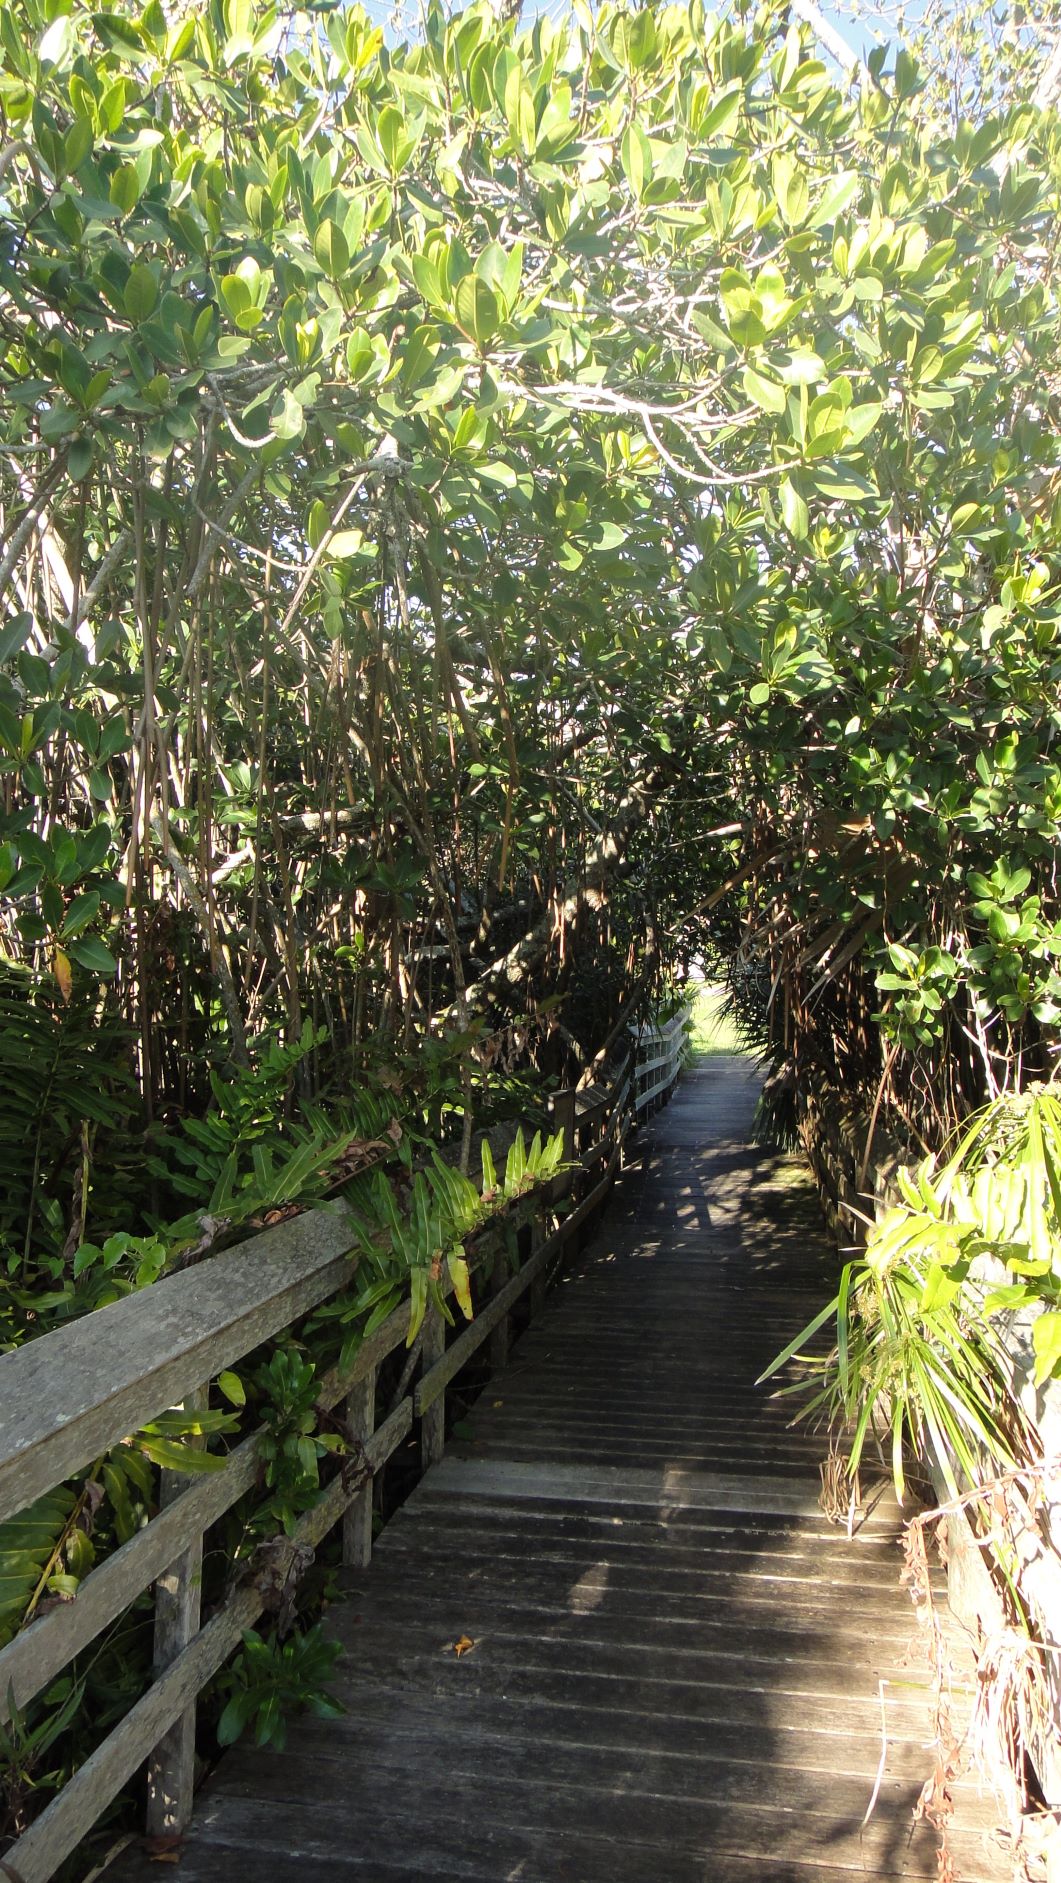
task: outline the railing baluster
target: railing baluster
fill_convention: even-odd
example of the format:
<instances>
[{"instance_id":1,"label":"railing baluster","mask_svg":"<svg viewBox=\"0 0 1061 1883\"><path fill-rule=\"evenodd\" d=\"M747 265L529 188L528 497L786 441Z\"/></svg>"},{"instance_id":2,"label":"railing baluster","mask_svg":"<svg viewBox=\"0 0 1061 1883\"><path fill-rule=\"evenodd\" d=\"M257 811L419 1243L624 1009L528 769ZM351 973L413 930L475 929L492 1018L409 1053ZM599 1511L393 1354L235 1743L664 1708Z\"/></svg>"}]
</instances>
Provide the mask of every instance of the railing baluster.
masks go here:
<instances>
[{"instance_id":1,"label":"railing baluster","mask_svg":"<svg viewBox=\"0 0 1061 1883\"><path fill-rule=\"evenodd\" d=\"M573 1087L566 1089L550 1097L548 1105L548 1127L551 1135L559 1129L563 1131L563 1164L570 1165L575 1155L575 1121L576 1093ZM572 1172L568 1169L553 1179L547 1190L548 1201L552 1203L568 1193L572 1186Z\"/></svg>"},{"instance_id":2,"label":"railing baluster","mask_svg":"<svg viewBox=\"0 0 1061 1883\"><path fill-rule=\"evenodd\" d=\"M426 1471L442 1457L445 1437L445 1407L446 1395L443 1390L423 1414L421 1421L421 1467ZM442 1359L445 1351L445 1323L439 1309L432 1305L425 1314L422 1343L422 1370L425 1374L438 1361Z\"/></svg>"},{"instance_id":3,"label":"railing baluster","mask_svg":"<svg viewBox=\"0 0 1061 1883\"><path fill-rule=\"evenodd\" d=\"M342 1526L342 1562L350 1568L366 1568L370 1562L372 1550L373 1483L370 1477L347 1507ZM355 1385L347 1397L345 1404L347 1428L352 1444L365 1444L375 1431L377 1369L374 1365ZM355 1456L352 1461L356 1469L360 1460Z\"/></svg>"},{"instance_id":4,"label":"railing baluster","mask_svg":"<svg viewBox=\"0 0 1061 1883\"><path fill-rule=\"evenodd\" d=\"M544 1306L546 1291L546 1273L544 1267L533 1278L530 1288L530 1310L532 1319L536 1319ZM531 1257L535 1256L546 1236L540 1217L536 1215L531 1222Z\"/></svg>"},{"instance_id":5,"label":"railing baluster","mask_svg":"<svg viewBox=\"0 0 1061 1883\"><path fill-rule=\"evenodd\" d=\"M148 1762L146 1824L148 1835L161 1836L182 1832L191 1820L195 1778L196 1704L193 1699L155 1747ZM165 1669L198 1633L200 1622L203 1539L200 1531L166 1572L155 1583L154 1667L156 1674ZM160 1502L165 1506L189 1488L189 1475L163 1468L160 1478ZM190 1394L183 1404L188 1413L207 1409L209 1398L208 1384Z\"/></svg>"},{"instance_id":6,"label":"railing baluster","mask_svg":"<svg viewBox=\"0 0 1061 1883\"><path fill-rule=\"evenodd\" d=\"M510 1316L505 1313L489 1336L488 1347L489 1366L492 1372L501 1372L507 1364L510 1345ZM494 1257L490 1283L490 1296L497 1296L507 1284L508 1276L503 1243L499 1240Z\"/></svg>"}]
</instances>

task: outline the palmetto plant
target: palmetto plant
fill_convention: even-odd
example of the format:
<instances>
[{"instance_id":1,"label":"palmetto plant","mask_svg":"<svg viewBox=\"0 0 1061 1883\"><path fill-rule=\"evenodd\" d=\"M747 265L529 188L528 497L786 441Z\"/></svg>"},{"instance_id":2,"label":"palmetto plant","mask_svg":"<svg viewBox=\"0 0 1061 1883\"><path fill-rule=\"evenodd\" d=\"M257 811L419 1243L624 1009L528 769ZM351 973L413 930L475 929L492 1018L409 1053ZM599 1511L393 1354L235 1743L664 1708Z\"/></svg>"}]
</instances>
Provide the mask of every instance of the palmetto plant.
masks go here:
<instances>
[{"instance_id":1,"label":"palmetto plant","mask_svg":"<svg viewBox=\"0 0 1061 1883\"><path fill-rule=\"evenodd\" d=\"M1061 1373L1061 1101L1056 1088L1035 1087L1024 1093L1004 1093L975 1117L944 1156L898 1176L902 1201L870 1228L865 1254L845 1266L836 1296L773 1362L764 1379L798 1357L807 1371L785 1390L808 1395L800 1416L824 1416L841 1436L853 1476L871 1439L887 1450L899 1499L905 1494L906 1457L935 1463L952 1497L1035 1460L1039 1449L1027 1390ZM1016 1312L1029 1319L1034 1364L1022 1365L1006 1324ZM810 1342L835 1321L836 1343L827 1355L809 1355Z\"/></svg>"},{"instance_id":2,"label":"palmetto plant","mask_svg":"<svg viewBox=\"0 0 1061 1883\"><path fill-rule=\"evenodd\" d=\"M1022 1093L1007 1091L971 1120L942 1157L899 1175L901 1202L870 1229L865 1255L845 1267L837 1295L772 1364L774 1375L832 1322L837 1338L829 1354L808 1360L809 1374L784 1390L808 1394L802 1413L828 1418L852 1479L870 1442L889 1457L897 1494L903 1500L910 1455L946 1486L946 1509L965 1509L1002 1602L1007 1626L991 1625L979 1660L973 1736L982 1768L1003 1796L1014 1824L1026 1806L1026 1759L1038 1766L1057 1731L1043 1640L1048 1638L1056 1553L1042 1519L1046 1479L1042 1444L1036 1424L1037 1390L1061 1374L1061 1095L1056 1087L1034 1086ZM910 1538L936 1513L928 1512L910 1526Z\"/></svg>"}]
</instances>

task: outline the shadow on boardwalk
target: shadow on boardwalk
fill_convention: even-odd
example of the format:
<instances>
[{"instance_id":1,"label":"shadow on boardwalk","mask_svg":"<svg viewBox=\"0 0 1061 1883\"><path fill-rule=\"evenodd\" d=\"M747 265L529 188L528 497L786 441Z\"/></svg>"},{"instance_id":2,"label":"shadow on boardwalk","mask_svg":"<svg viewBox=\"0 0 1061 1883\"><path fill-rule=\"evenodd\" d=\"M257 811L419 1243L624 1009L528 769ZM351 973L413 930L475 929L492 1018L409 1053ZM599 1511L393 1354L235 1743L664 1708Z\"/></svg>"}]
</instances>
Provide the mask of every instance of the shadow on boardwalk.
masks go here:
<instances>
[{"instance_id":1,"label":"shadow on boardwalk","mask_svg":"<svg viewBox=\"0 0 1061 1883\"><path fill-rule=\"evenodd\" d=\"M381 1536L375 1557L328 1619L347 1651L336 1684L349 1712L338 1723L298 1722L284 1755L232 1752L203 1791L178 1874L187 1883L226 1883L238 1868L260 1883L448 1878L507 1883L810 1883L852 1875L936 1877L936 1835L911 1812L931 1763L931 1711L913 1611L899 1587L895 1520L879 1512L852 1543L825 1522L817 1505L821 1438L786 1428L787 1409L753 1384L763 1365L827 1297L836 1263L799 1161L748 1144L757 1080L747 1061L720 1058L691 1074L649 1130L598 1237L474 1408L470 1438L452 1447ZM964 1878L987 1883L1004 1871L986 1836L987 1810L961 1792L952 1848ZM881 1759L882 1679L887 1711L887 1761L874 1814L861 1826ZM159 1874L125 1863L122 1879ZM464 1634L475 1646L457 1658L452 1644Z\"/></svg>"}]
</instances>

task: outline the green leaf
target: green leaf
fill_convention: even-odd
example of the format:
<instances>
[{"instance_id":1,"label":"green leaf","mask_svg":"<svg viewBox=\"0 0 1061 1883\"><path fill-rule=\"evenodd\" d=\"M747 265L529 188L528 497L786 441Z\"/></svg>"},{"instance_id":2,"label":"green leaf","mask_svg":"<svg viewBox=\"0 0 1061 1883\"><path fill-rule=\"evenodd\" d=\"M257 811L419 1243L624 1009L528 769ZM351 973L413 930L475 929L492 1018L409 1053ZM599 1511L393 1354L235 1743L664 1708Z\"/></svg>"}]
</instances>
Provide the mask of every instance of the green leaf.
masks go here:
<instances>
[{"instance_id":1,"label":"green leaf","mask_svg":"<svg viewBox=\"0 0 1061 1883\"><path fill-rule=\"evenodd\" d=\"M535 99L519 61L513 57L505 79L502 102L504 112L514 143L528 156L534 151L536 138L536 122Z\"/></svg>"},{"instance_id":2,"label":"green leaf","mask_svg":"<svg viewBox=\"0 0 1061 1883\"><path fill-rule=\"evenodd\" d=\"M310 547L316 549L323 539L330 521L329 508L318 498L313 501L307 514L306 534Z\"/></svg>"},{"instance_id":3,"label":"green leaf","mask_svg":"<svg viewBox=\"0 0 1061 1883\"><path fill-rule=\"evenodd\" d=\"M423 299L429 306L441 311L447 310L448 305L447 298L443 292L440 274L436 259L437 250L429 254L418 253L411 256L410 266L417 289Z\"/></svg>"},{"instance_id":4,"label":"green leaf","mask_svg":"<svg viewBox=\"0 0 1061 1883\"><path fill-rule=\"evenodd\" d=\"M696 129L696 136L705 142L716 134L727 135L735 126L740 114L744 88L742 83L738 82L723 90Z\"/></svg>"},{"instance_id":5,"label":"green leaf","mask_svg":"<svg viewBox=\"0 0 1061 1883\"><path fill-rule=\"evenodd\" d=\"M496 333L500 324L500 311L496 296L491 288L476 275L467 275L458 283L455 298L455 310L458 324L480 349L485 348Z\"/></svg>"},{"instance_id":6,"label":"green leaf","mask_svg":"<svg viewBox=\"0 0 1061 1883\"><path fill-rule=\"evenodd\" d=\"M814 465L805 475L805 482L818 493L830 500L837 501L864 498L878 499L880 494L872 480L844 463L840 469L827 462Z\"/></svg>"},{"instance_id":7,"label":"green leaf","mask_svg":"<svg viewBox=\"0 0 1061 1883\"><path fill-rule=\"evenodd\" d=\"M138 202L141 194L141 188L138 171L135 165L127 164L118 167L112 175L109 187L109 197L111 202L123 216L128 215Z\"/></svg>"},{"instance_id":8,"label":"green leaf","mask_svg":"<svg viewBox=\"0 0 1061 1883\"><path fill-rule=\"evenodd\" d=\"M760 1385L780 1372L789 1361L800 1354L817 1333L838 1313L839 1297L834 1297L813 1318L775 1357L754 1383Z\"/></svg>"},{"instance_id":9,"label":"green leaf","mask_svg":"<svg viewBox=\"0 0 1061 1883\"><path fill-rule=\"evenodd\" d=\"M1032 1337L1035 1355L1035 1385L1042 1385L1049 1379L1061 1374L1061 1312L1054 1310L1045 1310L1033 1322Z\"/></svg>"},{"instance_id":10,"label":"green leaf","mask_svg":"<svg viewBox=\"0 0 1061 1883\"><path fill-rule=\"evenodd\" d=\"M473 1317L473 1307L471 1294L469 1269L462 1246L457 1246L447 1255L447 1264L457 1301L466 1319L470 1321Z\"/></svg>"},{"instance_id":11,"label":"green leaf","mask_svg":"<svg viewBox=\"0 0 1061 1883\"><path fill-rule=\"evenodd\" d=\"M71 442L68 452L67 465L71 479L75 482L80 482L89 474L94 464L95 452L92 438L78 437Z\"/></svg>"},{"instance_id":12,"label":"green leaf","mask_svg":"<svg viewBox=\"0 0 1061 1883\"><path fill-rule=\"evenodd\" d=\"M419 1267L413 1267L410 1272L410 1285L411 1289L409 1326L406 1343L407 1347L412 1346L421 1328L426 1310L428 1292L427 1288L428 1276L426 1269Z\"/></svg>"},{"instance_id":13,"label":"green leaf","mask_svg":"<svg viewBox=\"0 0 1061 1883\"><path fill-rule=\"evenodd\" d=\"M845 445L849 446L861 442L877 424L883 412L883 405L876 403L867 403L848 407L844 413L842 422Z\"/></svg>"},{"instance_id":14,"label":"green leaf","mask_svg":"<svg viewBox=\"0 0 1061 1883\"><path fill-rule=\"evenodd\" d=\"M252 306L252 299L250 289L246 280L236 272L222 278L220 284L220 293L231 316L235 321Z\"/></svg>"},{"instance_id":15,"label":"green leaf","mask_svg":"<svg viewBox=\"0 0 1061 1883\"><path fill-rule=\"evenodd\" d=\"M639 200L643 198L646 185L653 179L653 158L650 142L639 124L635 120L627 128L621 143L621 159L624 172L632 190Z\"/></svg>"},{"instance_id":16,"label":"green leaf","mask_svg":"<svg viewBox=\"0 0 1061 1883\"><path fill-rule=\"evenodd\" d=\"M144 49L143 38L135 23L118 13L102 11L92 14L92 21L95 32L104 45L112 49L132 51L140 55Z\"/></svg>"},{"instance_id":17,"label":"green leaf","mask_svg":"<svg viewBox=\"0 0 1061 1883\"><path fill-rule=\"evenodd\" d=\"M270 416L270 428L275 437L285 442L302 437L306 426L305 412L302 405L288 388L284 388Z\"/></svg>"},{"instance_id":18,"label":"green leaf","mask_svg":"<svg viewBox=\"0 0 1061 1883\"><path fill-rule=\"evenodd\" d=\"M419 139L419 126L409 127L400 111L391 105L386 105L380 113L375 126L376 136L390 175L395 176L404 171L417 146Z\"/></svg>"},{"instance_id":19,"label":"green leaf","mask_svg":"<svg viewBox=\"0 0 1061 1883\"><path fill-rule=\"evenodd\" d=\"M779 490L782 516L788 530L797 541L805 540L809 532L809 511L806 502L789 477L782 480Z\"/></svg>"},{"instance_id":20,"label":"green leaf","mask_svg":"<svg viewBox=\"0 0 1061 1883\"><path fill-rule=\"evenodd\" d=\"M92 123L85 116L76 116L67 132L64 147L64 165L68 174L75 173L92 151L94 140Z\"/></svg>"},{"instance_id":21,"label":"green leaf","mask_svg":"<svg viewBox=\"0 0 1061 1883\"><path fill-rule=\"evenodd\" d=\"M372 338L364 328L356 327L348 336L346 344L346 356L348 373L351 383L355 384L366 378L377 365L377 357Z\"/></svg>"},{"instance_id":22,"label":"green leaf","mask_svg":"<svg viewBox=\"0 0 1061 1883\"><path fill-rule=\"evenodd\" d=\"M23 612L19 612L12 615L4 626L0 630L0 665L8 660L23 647L33 628L33 615Z\"/></svg>"},{"instance_id":23,"label":"green leaf","mask_svg":"<svg viewBox=\"0 0 1061 1883\"><path fill-rule=\"evenodd\" d=\"M186 1474L204 1474L225 1469L226 1460L223 1456L208 1452L198 1447L140 1432L133 1441L138 1449L154 1463L162 1467Z\"/></svg>"},{"instance_id":24,"label":"green leaf","mask_svg":"<svg viewBox=\"0 0 1061 1883\"><path fill-rule=\"evenodd\" d=\"M747 277L739 270L728 268L722 272L720 288L724 314L732 337L738 345L753 347L763 344L768 336L762 303Z\"/></svg>"},{"instance_id":25,"label":"green leaf","mask_svg":"<svg viewBox=\"0 0 1061 1883\"><path fill-rule=\"evenodd\" d=\"M64 66L72 43L74 23L70 14L64 12L56 18L43 34L38 47L38 57L42 62L58 66Z\"/></svg>"},{"instance_id":26,"label":"green leaf","mask_svg":"<svg viewBox=\"0 0 1061 1883\"><path fill-rule=\"evenodd\" d=\"M234 1744L241 1736L245 1729L254 1707L254 1696L242 1691L234 1694L223 1710L216 1728L216 1733L219 1744L225 1747Z\"/></svg>"},{"instance_id":27,"label":"green leaf","mask_svg":"<svg viewBox=\"0 0 1061 1883\"><path fill-rule=\"evenodd\" d=\"M91 891L76 896L68 907L62 929L63 938L75 936L96 917L100 909L101 899L99 891Z\"/></svg>"},{"instance_id":28,"label":"green leaf","mask_svg":"<svg viewBox=\"0 0 1061 1883\"><path fill-rule=\"evenodd\" d=\"M827 376L824 363L818 354L808 349L796 349L788 353L771 350L767 357L772 370L786 386L812 386L820 383Z\"/></svg>"},{"instance_id":29,"label":"green leaf","mask_svg":"<svg viewBox=\"0 0 1061 1883\"><path fill-rule=\"evenodd\" d=\"M806 224L807 228L815 231L834 221L851 204L861 188L861 177L855 172L843 172L828 185Z\"/></svg>"},{"instance_id":30,"label":"green leaf","mask_svg":"<svg viewBox=\"0 0 1061 1883\"><path fill-rule=\"evenodd\" d=\"M328 560L343 561L359 556L366 551L366 539L362 531L357 529L336 532L330 539L325 553ZM376 553L369 544L369 553Z\"/></svg>"},{"instance_id":31,"label":"green leaf","mask_svg":"<svg viewBox=\"0 0 1061 1883\"><path fill-rule=\"evenodd\" d=\"M144 263L135 263L130 271L123 295L123 305L127 316L134 324L139 325L149 318L158 303L159 287L154 268Z\"/></svg>"},{"instance_id":32,"label":"green leaf","mask_svg":"<svg viewBox=\"0 0 1061 1883\"><path fill-rule=\"evenodd\" d=\"M343 231L332 219L325 219L318 227L314 240L314 256L324 273L333 281L339 281L347 272L350 265L350 251Z\"/></svg>"},{"instance_id":33,"label":"green leaf","mask_svg":"<svg viewBox=\"0 0 1061 1883\"><path fill-rule=\"evenodd\" d=\"M92 936L83 936L71 942L67 952L80 965L93 973L107 975L115 973L117 969L117 963L114 956L99 938Z\"/></svg>"},{"instance_id":34,"label":"green leaf","mask_svg":"<svg viewBox=\"0 0 1061 1883\"><path fill-rule=\"evenodd\" d=\"M749 366L744 369L743 378L744 389L750 399L764 411L777 414L782 414L786 410L787 398L784 387L773 382Z\"/></svg>"}]
</instances>

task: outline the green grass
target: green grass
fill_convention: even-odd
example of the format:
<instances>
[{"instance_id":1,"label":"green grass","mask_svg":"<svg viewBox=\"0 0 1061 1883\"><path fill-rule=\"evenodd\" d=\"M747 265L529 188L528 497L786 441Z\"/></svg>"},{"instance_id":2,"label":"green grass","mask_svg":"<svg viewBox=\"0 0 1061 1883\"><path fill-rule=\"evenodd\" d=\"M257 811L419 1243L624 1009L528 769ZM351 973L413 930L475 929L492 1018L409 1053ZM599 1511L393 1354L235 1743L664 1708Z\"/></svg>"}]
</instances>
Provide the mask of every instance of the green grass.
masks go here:
<instances>
[{"instance_id":1,"label":"green grass","mask_svg":"<svg viewBox=\"0 0 1061 1883\"><path fill-rule=\"evenodd\" d=\"M739 1055L748 1051L733 1017L725 1011L726 991L723 986L706 984L697 988L692 1005L692 1029L689 1040L693 1061L711 1054Z\"/></svg>"}]
</instances>

